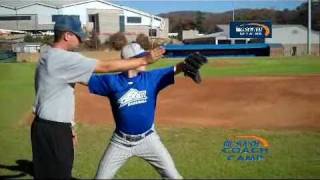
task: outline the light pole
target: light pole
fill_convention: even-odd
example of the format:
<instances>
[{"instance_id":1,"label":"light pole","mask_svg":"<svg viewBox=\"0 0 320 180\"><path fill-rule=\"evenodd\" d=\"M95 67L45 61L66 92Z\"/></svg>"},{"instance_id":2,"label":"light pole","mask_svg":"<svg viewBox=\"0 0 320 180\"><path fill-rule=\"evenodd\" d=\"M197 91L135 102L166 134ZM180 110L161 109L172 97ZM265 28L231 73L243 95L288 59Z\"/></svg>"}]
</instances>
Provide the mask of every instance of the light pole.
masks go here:
<instances>
[{"instance_id":1,"label":"light pole","mask_svg":"<svg viewBox=\"0 0 320 180\"><path fill-rule=\"evenodd\" d=\"M308 0L308 27L307 40L308 46L307 44L307 49L308 55L311 55L311 31L312 33L311 28L311 18L312 20L311 13L311 6L312 0Z\"/></svg>"},{"instance_id":2,"label":"light pole","mask_svg":"<svg viewBox=\"0 0 320 180\"><path fill-rule=\"evenodd\" d=\"M233 11L233 22L235 19L235 12L234 1L232 1Z\"/></svg>"}]
</instances>

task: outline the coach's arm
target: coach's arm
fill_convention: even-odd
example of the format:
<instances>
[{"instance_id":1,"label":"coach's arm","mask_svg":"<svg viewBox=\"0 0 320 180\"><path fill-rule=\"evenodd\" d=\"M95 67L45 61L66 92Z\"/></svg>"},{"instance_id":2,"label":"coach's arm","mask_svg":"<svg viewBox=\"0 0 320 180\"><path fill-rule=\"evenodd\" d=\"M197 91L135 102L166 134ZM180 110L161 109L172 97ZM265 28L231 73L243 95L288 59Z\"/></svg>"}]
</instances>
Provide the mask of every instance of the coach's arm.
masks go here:
<instances>
[{"instance_id":1,"label":"coach's arm","mask_svg":"<svg viewBox=\"0 0 320 180\"><path fill-rule=\"evenodd\" d=\"M162 48L156 48L158 49L151 50L147 56L140 58L136 58L129 60L131 61L115 60L111 61L109 60L101 61L103 60L98 60L98 61L95 68L95 72L98 73L118 72L125 71L138 68L138 67L154 63L155 62L161 58L165 52L166 51Z\"/></svg>"}]
</instances>

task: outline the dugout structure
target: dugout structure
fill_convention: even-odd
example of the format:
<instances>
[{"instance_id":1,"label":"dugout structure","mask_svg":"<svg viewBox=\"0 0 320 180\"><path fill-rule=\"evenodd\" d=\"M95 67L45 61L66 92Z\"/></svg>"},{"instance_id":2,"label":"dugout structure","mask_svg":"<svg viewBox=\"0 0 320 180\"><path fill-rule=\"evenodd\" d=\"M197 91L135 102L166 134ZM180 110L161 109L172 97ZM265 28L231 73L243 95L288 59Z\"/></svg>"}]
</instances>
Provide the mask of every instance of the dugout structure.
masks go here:
<instances>
[{"instance_id":1,"label":"dugout structure","mask_svg":"<svg viewBox=\"0 0 320 180\"><path fill-rule=\"evenodd\" d=\"M195 52L199 52L206 56L212 57L213 56L270 56L270 47L268 44L262 43L259 43L255 44L223 44L219 45L211 44L203 44L181 45L175 45L171 44L164 46L166 51L165 56L170 58L181 57L185 57L191 53Z\"/></svg>"}]
</instances>

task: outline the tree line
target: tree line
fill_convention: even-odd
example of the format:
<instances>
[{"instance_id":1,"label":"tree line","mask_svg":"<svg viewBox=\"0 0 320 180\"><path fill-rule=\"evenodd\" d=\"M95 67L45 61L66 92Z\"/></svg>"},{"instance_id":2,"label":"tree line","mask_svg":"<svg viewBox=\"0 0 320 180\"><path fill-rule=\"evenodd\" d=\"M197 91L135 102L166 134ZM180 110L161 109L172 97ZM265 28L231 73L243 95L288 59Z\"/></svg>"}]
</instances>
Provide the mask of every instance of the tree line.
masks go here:
<instances>
[{"instance_id":1,"label":"tree line","mask_svg":"<svg viewBox=\"0 0 320 180\"><path fill-rule=\"evenodd\" d=\"M228 24L232 21L233 17L233 11L228 11L221 13L215 13L196 11L179 11L177 12L163 13L158 15L165 18L169 18L169 32L177 32L181 33L183 29L184 30L197 29L201 33L207 34L219 31L217 24ZM271 20L273 24L298 24L303 25L307 27L308 19L308 3L303 3L295 9L291 10L287 9L282 10L266 9L238 9L234 11L235 17L235 21L252 20ZM312 3L312 29L320 32L320 3Z\"/></svg>"}]
</instances>

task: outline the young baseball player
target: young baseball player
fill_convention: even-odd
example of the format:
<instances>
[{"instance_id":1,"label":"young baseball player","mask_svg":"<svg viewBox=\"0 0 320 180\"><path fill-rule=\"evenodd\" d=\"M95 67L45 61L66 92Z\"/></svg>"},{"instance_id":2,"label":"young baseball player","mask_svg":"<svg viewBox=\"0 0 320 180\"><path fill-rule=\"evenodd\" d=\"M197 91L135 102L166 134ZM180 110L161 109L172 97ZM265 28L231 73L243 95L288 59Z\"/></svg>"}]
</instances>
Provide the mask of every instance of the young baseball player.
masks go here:
<instances>
[{"instance_id":1,"label":"young baseball player","mask_svg":"<svg viewBox=\"0 0 320 180\"><path fill-rule=\"evenodd\" d=\"M164 68L150 71L146 71L146 66L142 67L119 74L105 75L95 75L91 76L88 85L90 92L99 95L108 97L111 104L116 127L110 142L101 160L96 176L97 179L109 179L113 178L118 169L132 156L136 156L142 158L150 163L160 174L164 178L177 179L181 179L182 177L177 170L169 153L161 141L154 127L154 119L156 106L156 102L158 94L161 90L174 83L174 76L182 71L186 73L196 81L200 83L199 68L206 60L203 56L195 55L190 62L196 62L193 64L187 63L187 61L180 63L173 67ZM141 57L145 56L148 52L144 51L137 42L124 46L121 53L123 60L129 61L133 58Z\"/></svg>"},{"instance_id":2,"label":"young baseball player","mask_svg":"<svg viewBox=\"0 0 320 180\"><path fill-rule=\"evenodd\" d=\"M55 23L54 30L54 44L42 52L36 69L35 78L35 97L34 110L35 118L32 124L31 131L31 137L33 158L34 176L35 179L70 179L71 175L74 157L74 150L73 141L75 138L75 134L71 127L71 125L74 120L75 103L74 90L75 83L87 83L93 72L106 72L123 71L154 62L161 57L163 50L152 51L152 54L145 58L137 58L131 62L119 60L113 61L105 61L88 58L76 52L72 52L84 39L84 33L81 27L81 21L73 16L60 16Z\"/></svg>"}]
</instances>

